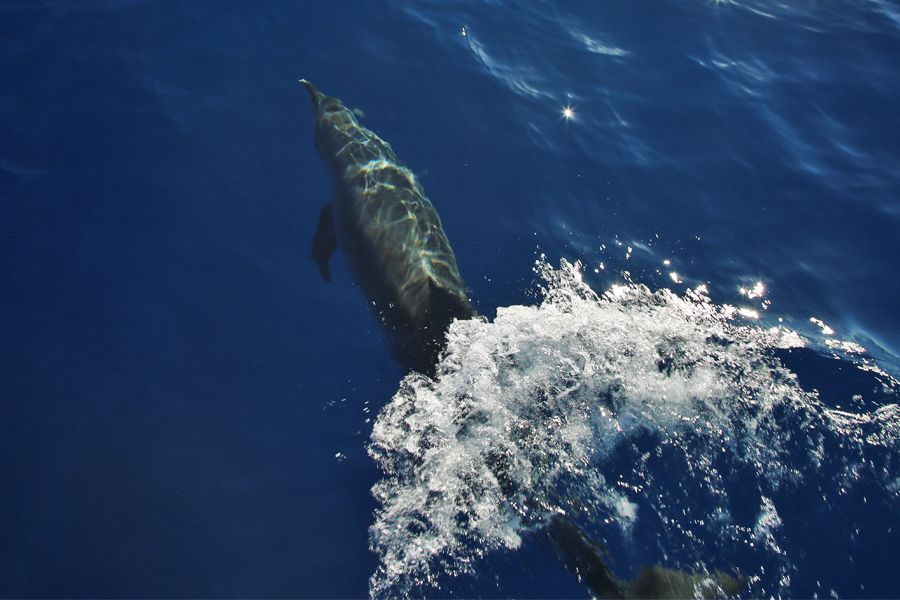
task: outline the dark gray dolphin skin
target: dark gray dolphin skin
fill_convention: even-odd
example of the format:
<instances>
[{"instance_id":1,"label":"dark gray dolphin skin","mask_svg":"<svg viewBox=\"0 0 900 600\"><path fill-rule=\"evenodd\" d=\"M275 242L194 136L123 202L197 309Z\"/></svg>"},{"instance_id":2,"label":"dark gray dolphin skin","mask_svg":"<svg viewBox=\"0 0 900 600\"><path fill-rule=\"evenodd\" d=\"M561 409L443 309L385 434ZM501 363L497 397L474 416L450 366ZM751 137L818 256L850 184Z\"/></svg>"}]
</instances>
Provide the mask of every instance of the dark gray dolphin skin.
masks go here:
<instances>
[{"instance_id":1,"label":"dark gray dolphin skin","mask_svg":"<svg viewBox=\"0 0 900 600\"><path fill-rule=\"evenodd\" d=\"M356 280L386 328L393 355L404 367L432 375L443 347L446 329L454 319L467 319L475 315L453 253L436 211L413 173L399 161L389 144L358 122L356 116L337 99L323 94L309 81L302 79L311 99L314 113L316 146L331 175L333 194L331 200L322 208L312 247L312 256L325 280L330 280L329 257L339 246L347 256Z\"/></svg>"}]
</instances>

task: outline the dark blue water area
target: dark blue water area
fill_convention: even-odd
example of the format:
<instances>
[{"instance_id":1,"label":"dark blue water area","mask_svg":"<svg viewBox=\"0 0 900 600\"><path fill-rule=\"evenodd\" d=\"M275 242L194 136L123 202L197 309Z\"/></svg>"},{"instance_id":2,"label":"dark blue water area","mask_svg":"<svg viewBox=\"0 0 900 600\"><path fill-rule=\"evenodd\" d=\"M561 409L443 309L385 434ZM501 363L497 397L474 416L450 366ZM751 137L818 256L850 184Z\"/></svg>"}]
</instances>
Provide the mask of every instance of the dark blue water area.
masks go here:
<instances>
[{"instance_id":1,"label":"dark blue water area","mask_svg":"<svg viewBox=\"0 0 900 600\"><path fill-rule=\"evenodd\" d=\"M842 340L857 342L886 373L900 374L900 234L900 10L893 2L721 2L685 0L668 2L22 2L0 3L0 534L0 596L151 596L362 597L378 562L368 543L378 471L365 452L372 421L403 376L340 253L331 284L323 282L308 255L320 208L329 199L329 177L315 152L309 100L296 79L305 77L364 113L363 122L386 139L417 175L437 208L479 311L534 301L535 258L582 260L597 289L629 277L654 288L707 284L712 301L755 307L767 324L781 321L825 347L819 318ZM792 595L896 596L900 584L892 559L900 553L896 505L863 482L827 512L819 511L814 477L807 492L777 500L796 558ZM587 593L560 565L544 542L532 538L520 552L496 553L472 577L448 578L429 595L583 597ZM834 406L856 393L876 404L881 380L823 352L784 357L805 384ZM661 560L657 542L639 539L623 565ZM765 282L767 308L738 291Z\"/></svg>"}]
</instances>

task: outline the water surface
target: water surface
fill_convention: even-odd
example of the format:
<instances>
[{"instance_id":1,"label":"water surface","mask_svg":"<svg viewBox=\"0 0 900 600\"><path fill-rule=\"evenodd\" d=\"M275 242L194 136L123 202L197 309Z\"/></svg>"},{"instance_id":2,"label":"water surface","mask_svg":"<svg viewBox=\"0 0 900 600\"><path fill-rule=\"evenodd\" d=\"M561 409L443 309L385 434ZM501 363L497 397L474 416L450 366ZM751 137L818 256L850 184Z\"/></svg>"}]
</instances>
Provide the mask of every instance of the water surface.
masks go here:
<instances>
[{"instance_id":1,"label":"water surface","mask_svg":"<svg viewBox=\"0 0 900 600\"><path fill-rule=\"evenodd\" d=\"M551 502L588 506L579 522L612 550L614 568L626 577L655 562L688 569L738 569L754 578L749 595L891 597L900 585L890 558L898 554L896 377L900 372L897 258L900 254L900 11L891 2L799 3L690 0L647 5L624 2L405 2L300 3L6 2L0 9L0 327L0 474L5 492L0 501L0 594L8 596L364 596L380 586L389 551L425 538L380 536L386 500L422 491L381 471L402 440L379 435L404 400L435 397L445 402L415 407L424 424L440 425L461 393L486 385L479 409L489 416L480 435L451 436L445 458L480 459L466 444L490 439L526 461L546 449L549 460L520 472ZM329 196L329 181L312 143L312 119L300 76L364 112L364 119L417 174L438 210L478 310L497 322L463 324L453 333L458 356L484 343L489 355L458 362L446 381L400 386L402 374L339 254L332 284L323 283L307 254L320 208ZM506 500L485 494L483 529L440 531L460 544L406 571L426 596L586 596ZM535 415L547 417L544 440L504 435L504 426ZM543 253L545 275L565 260L581 262L580 277L543 280L532 269ZM579 391L549 413L538 409L570 387ZM577 310L552 320L568 293L580 298ZM580 451L578 465L553 462L562 447ZM551 321L578 340L540 337ZM593 299L582 284L601 294L618 284L625 296ZM529 343L549 354L527 362Z\"/></svg>"}]
</instances>

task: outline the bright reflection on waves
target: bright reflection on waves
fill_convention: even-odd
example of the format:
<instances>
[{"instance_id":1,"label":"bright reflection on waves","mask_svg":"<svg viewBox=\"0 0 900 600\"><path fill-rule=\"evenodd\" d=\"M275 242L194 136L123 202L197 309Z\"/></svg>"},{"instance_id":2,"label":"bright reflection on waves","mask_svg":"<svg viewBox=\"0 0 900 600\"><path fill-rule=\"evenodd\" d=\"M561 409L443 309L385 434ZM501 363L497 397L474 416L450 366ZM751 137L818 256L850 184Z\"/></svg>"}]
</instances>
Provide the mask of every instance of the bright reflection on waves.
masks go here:
<instances>
[{"instance_id":1,"label":"bright reflection on waves","mask_svg":"<svg viewBox=\"0 0 900 600\"><path fill-rule=\"evenodd\" d=\"M369 535L381 563L370 584L374 596L408 594L418 586L434 585L441 574L471 573L488 550L519 547L524 537L540 528L550 514L563 511L598 540L616 540L627 549L638 539L656 539L661 558L644 557L695 570L739 568L748 578L750 596L788 593L793 563L784 543L777 498L814 477L825 495L835 495L863 477L890 495L900 495L900 482L870 459L870 452L885 452L896 461L899 407L891 403L871 412L848 413L830 409L813 393L805 391L772 353L802 346L801 337L781 326L765 329L738 318L734 307L716 305L701 291L689 290L682 296L628 283L599 296L582 280L580 266L563 261L559 270L540 262L536 269L544 281L540 305L501 307L493 323L478 319L454 323L437 380L411 373L377 419L369 451L385 474L372 490L381 505ZM826 455L825 448L840 448L838 455Z\"/></svg>"},{"instance_id":2,"label":"bright reflection on waves","mask_svg":"<svg viewBox=\"0 0 900 600\"><path fill-rule=\"evenodd\" d=\"M571 36L578 41L591 53L615 57L623 57L629 54L627 51L617 47L607 45L586 34L574 31L570 31Z\"/></svg>"}]
</instances>

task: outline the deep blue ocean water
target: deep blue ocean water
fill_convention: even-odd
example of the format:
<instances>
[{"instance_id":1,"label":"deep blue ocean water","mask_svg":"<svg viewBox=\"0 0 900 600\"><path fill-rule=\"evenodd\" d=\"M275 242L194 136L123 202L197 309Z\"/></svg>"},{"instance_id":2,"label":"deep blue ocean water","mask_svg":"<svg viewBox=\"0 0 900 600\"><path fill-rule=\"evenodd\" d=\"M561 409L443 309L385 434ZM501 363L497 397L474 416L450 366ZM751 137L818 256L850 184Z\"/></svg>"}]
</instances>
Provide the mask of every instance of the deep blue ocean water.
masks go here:
<instances>
[{"instance_id":1,"label":"deep blue ocean water","mask_svg":"<svg viewBox=\"0 0 900 600\"><path fill-rule=\"evenodd\" d=\"M300 76L363 112L362 122L384 138L417 175L439 212L478 311L492 318L497 307L537 304L536 259L580 261L594 290L629 282L677 292L705 284L712 303L745 309L742 323L789 328L804 338L808 350L783 352L780 359L825 406L867 415L899 399L892 377L900 376L900 117L900 7L890 1L796 2L682 0L670 2L178 2L0 2L0 596L144 596L363 597L380 562L368 539L378 505L370 490L382 474L366 452L373 420L397 392L402 373L339 252L331 284L322 281L308 251L321 206L329 198L329 178L314 149L311 110ZM611 546L615 569L628 576L647 563L740 570L758 576L750 595L887 597L900 595L900 494L896 411L883 420L885 447L857 455L838 436L822 444L820 470L802 471L783 489L740 471L721 488L735 522L761 523L759 496L770 498L779 515L765 554L669 533L661 513L639 513L630 537L596 523L592 531ZM491 551L458 578L438 573L426 596L587 596L544 543L524 534L521 549ZM616 451L604 474L650 450L653 435Z\"/></svg>"}]
</instances>

